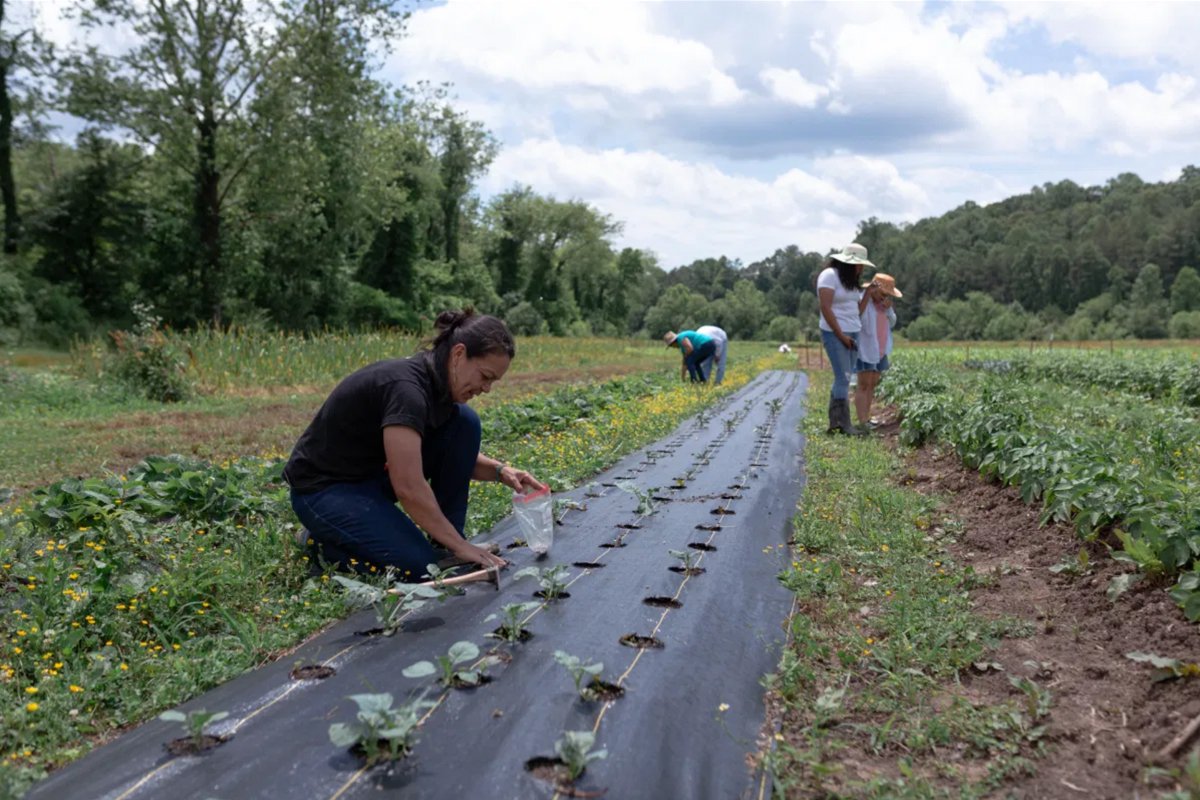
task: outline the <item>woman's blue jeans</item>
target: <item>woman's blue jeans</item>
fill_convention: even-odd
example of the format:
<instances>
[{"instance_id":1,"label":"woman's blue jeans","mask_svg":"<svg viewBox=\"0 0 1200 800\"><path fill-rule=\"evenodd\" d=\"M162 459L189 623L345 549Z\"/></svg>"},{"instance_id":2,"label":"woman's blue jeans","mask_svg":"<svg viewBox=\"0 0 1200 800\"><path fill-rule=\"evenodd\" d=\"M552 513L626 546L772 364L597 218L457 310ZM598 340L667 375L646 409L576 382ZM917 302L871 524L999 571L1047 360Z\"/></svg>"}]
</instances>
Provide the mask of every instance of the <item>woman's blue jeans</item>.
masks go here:
<instances>
[{"instance_id":1,"label":"woman's blue jeans","mask_svg":"<svg viewBox=\"0 0 1200 800\"><path fill-rule=\"evenodd\" d=\"M698 348L694 348L691 353L685 356L684 361L690 377L691 382L706 382L705 372L700 368L701 363L708 359L713 357L716 349L715 343L711 340Z\"/></svg>"},{"instance_id":2,"label":"woman's blue jeans","mask_svg":"<svg viewBox=\"0 0 1200 800\"><path fill-rule=\"evenodd\" d=\"M387 472L383 471L378 477L359 482L335 484L313 493L291 492L291 504L324 560L339 567L359 572L390 567L397 569L402 580L410 580L425 575L427 565L447 556L446 551L433 545L411 519L399 508ZM439 428L425 432L422 442L422 465L441 510L461 535L465 527L470 481L480 449L481 427L478 415L468 406L459 403L452 418Z\"/></svg>"},{"instance_id":3,"label":"woman's blue jeans","mask_svg":"<svg viewBox=\"0 0 1200 800\"><path fill-rule=\"evenodd\" d=\"M821 335L823 344L830 361L831 368L833 372L833 383L830 396L830 400L844 400L849 398L849 377L854 367L857 351L845 347L834 333L821 329ZM858 331L844 334L857 343Z\"/></svg>"}]
</instances>

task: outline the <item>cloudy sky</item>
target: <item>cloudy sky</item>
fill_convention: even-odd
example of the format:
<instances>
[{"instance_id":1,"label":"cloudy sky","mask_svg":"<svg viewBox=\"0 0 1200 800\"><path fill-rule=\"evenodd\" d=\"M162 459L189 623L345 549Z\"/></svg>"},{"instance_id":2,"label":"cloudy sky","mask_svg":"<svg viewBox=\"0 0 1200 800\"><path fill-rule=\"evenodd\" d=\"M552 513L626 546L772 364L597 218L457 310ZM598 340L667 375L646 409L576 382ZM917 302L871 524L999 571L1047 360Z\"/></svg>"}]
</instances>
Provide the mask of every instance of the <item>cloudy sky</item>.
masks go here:
<instances>
[{"instance_id":1,"label":"cloudy sky","mask_svg":"<svg viewBox=\"0 0 1200 800\"><path fill-rule=\"evenodd\" d=\"M480 188L486 197L522 183L560 199L580 198L625 224L619 244L652 249L666 268L721 254L749 263L789 244L821 252L850 240L859 221L871 216L898 222L940 214L970 199L984 204L1061 178L1092 186L1127 171L1150 181L1174 179L1188 163L1200 163L1200 49L1191 40L1200 27L1200 3L945 3L623 2L619 0L451 0L417 5L404 36L380 64L380 77L398 86L422 80L452 83L457 104L493 131L503 147Z\"/></svg>"},{"instance_id":2,"label":"cloudy sky","mask_svg":"<svg viewBox=\"0 0 1200 800\"><path fill-rule=\"evenodd\" d=\"M748 263L789 244L822 251L847 241L864 217L906 222L947 211L967 200L986 203L1065 177L1087 186L1130 171L1152 181L1173 179L1185 164L1200 162L1195 146L1200 142L1200 49L1188 43L1200 26L1200 3L896 3L668 2L658 3L454 0L418 9L382 72L392 82L451 81L460 104L494 131L504 147L482 186L486 195L520 183L559 198L581 198L624 222L623 244L653 249L667 268L721 253Z\"/></svg>"}]
</instances>

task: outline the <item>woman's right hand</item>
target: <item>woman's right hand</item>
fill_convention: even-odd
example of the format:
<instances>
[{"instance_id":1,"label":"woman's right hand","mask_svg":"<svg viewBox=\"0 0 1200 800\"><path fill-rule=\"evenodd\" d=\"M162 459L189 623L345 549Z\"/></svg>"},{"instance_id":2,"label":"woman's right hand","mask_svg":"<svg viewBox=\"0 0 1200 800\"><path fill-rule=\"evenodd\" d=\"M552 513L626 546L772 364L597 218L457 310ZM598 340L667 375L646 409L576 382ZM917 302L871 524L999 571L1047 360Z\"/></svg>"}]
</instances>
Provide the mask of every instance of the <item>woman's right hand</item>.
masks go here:
<instances>
[{"instance_id":1,"label":"woman's right hand","mask_svg":"<svg viewBox=\"0 0 1200 800\"><path fill-rule=\"evenodd\" d=\"M844 334L839 334L839 340L843 345L843 346L850 350L856 350L857 348L856 342L850 337L849 337Z\"/></svg>"},{"instance_id":2,"label":"woman's right hand","mask_svg":"<svg viewBox=\"0 0 1200 800\"><path fill-rule=\"evenodd\" d=\"M453 549L454 555L465 560L477 563L485 568L501 568L507 566L508 562L498 555L464 540L461 544Z\"/></svg>"}]
</instances>

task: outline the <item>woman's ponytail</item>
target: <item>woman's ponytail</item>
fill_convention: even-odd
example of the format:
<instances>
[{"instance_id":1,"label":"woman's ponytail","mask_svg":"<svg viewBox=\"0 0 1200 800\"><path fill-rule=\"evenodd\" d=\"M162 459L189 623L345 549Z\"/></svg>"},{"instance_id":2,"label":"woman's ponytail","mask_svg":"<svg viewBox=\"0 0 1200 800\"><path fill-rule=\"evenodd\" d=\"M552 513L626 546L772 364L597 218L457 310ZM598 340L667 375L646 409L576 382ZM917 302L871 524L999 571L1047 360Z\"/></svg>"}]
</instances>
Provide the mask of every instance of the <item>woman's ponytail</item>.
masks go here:
<instances>
[{"instance_id":1,"label":"woman's ponytail","mask_svg":"<svg viewBox=\"0 0 1200 800\"><path fill-rule=\"evenodd\" d=\"M478 314L471 306L460 310L447 310L440 313L434 323L436 334L428 344L438 364L445 364L451 350L458 342L465 345L467 357L474 358L494 353L503 353L511 359L516 355L515 343L512 336L504 322L493 316Z\"/></svg>"}]
</instances>

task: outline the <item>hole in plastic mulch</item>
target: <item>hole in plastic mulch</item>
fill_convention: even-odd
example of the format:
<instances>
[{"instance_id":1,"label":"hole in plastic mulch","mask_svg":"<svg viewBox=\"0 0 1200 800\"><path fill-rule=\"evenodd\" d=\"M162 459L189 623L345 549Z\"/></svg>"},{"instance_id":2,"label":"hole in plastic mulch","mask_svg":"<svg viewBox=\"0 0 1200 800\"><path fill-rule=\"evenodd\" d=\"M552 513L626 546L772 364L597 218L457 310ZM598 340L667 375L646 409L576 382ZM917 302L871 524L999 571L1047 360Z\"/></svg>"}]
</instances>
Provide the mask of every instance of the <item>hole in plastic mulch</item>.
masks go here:
<instances>
[{"instance_id":1,"label":"hole in plastic mulch","mask_svg":"<svg viewBox=\"0 0 1200 800\"><path fill-rule=\"evenodd\" d=\"M650 596L643 599L643 603L650 606L677 609L682 607L682 603L674 598L665 596Z\"/></svg>"},{"instance_id":2,"label":"hole in plastic mulch","mask_svg":"<svg viewBox=\"0 0 1200 800\"><path fill-rule=\"evenodd\" d=\"M619 640L622 645L642 649L661 649L665 646L662 641L654 637L641 635L633 633L623 635Z\"/></svg>"},{"instance_id":3,"label":"hole in plastic mulch","mask_svg":"<svg viewBox=\"0 0 1200 800\"><path fill-rule=\"evenodd\" d=\"M293 680L321 680L337 674L334 668L322 665L305 665L294 668L288 675Z\"/></svg>"},{"instance_id":4,"label":"hole in plastic mulch","mask_svg":"<svg viewBox=\"0 0 1200 800\"><path fill-rule=\"evenodd\" d=\"M699 524L695 526L697 530L708 531L718 531L722 530L722 525L714 523L715 524Z\"/></svg>"},{"instance_id":5,"label":"hole in plastic mulch","mask_svg":"<svg viewBox=\"0 0 1200 800\"><path fill-rule=\"evenodd\" d=\"M705 573L705 568L699 567L670 566L668 569L673 572L689 576L697 576Z\"/></svg>"},{"instance_id":6,"label":"hole in plastic mulch","mask_svg":"<svg viewBox=\"0 0 1200 800\"><path fill-rule=\"evenodd\" d=\"M620 523L616 525L617 528L627 530L639 530L643 527L641 524L633 523Z\"/></svg>"},{"instance_id":7,"label":"hole in plastic mulch","mask_svg":"<svg viewBox=\"0 0 1200 800\"><path fill-rule=\"evenodd\" d=\"M528 641L533 638L533 633L526 629L522 629L516 637L517 641L523 643ZM497 638L507 641L511 641L510 637L505 634L503 627L498 627L492 631L492 635Z\"/></svg>"},{"instance_id":8,"label":"hole in plastic mulch","mask_svg":"<svg viewBox=\"0 0 1200 800\"><path fill-rule=\"evenodd\" d=\"M561 591L553 597L547 597L547 593L542 590L538 590L533 593L534 597L545 600L552 601L570 598L570 593L565 591Z\"/></svg>"},{"instance_id":9,"label":"hole in plastic mulch","mask_svg":"<svg viewBox=\"0 0 1200 800\"><path fill-rule=\"evenodd\" d=\"M625 688L602 680L594 677L588 685L588 688L592 695L592 700L598 702L606 702L623 697L625 693Z\"/></svg>"},{"instance_id":10,"label":"hole in plastic mulch","mask_svg":"<svg viewBox=\"0 0 1200 800\"><path fill-rule=\"evenodd\" d=\"M711 513L715 515L732 515L737 513L731 509L728 509L719 507L711 510L710 514Z\"/></svg>"},{"instance_id":11,"label":"hole in plastic mulch","mask_svg":"<svg viewBox=\"0 0 1200 800\"><path fill-rule=\"evenodd\" d=\"M687 545L689 548L706 552L715 552L718 548L715 546L707 543L699 542L692 542Z\"/></svg>"},{"instance_id":12,"label":"hole in plastic mulch","mask_svg":"<svg viewBox=\"0 0 1200 800\"><path fill-rule=\"evenodd\" d=\"M602 548L621 548L626 546L624 542L618 540L612 542L604 543L599 546Z\"/></svg>"},{"instance_id":13,"label":"hole in plastic mulch","mask_svg":"<svg viewBox=\"0 0 1200 800\"><path fill-rule=\"evenodd\" d=\"M191 736L178 738L164 744L165 749L173 756L200 754L213 749L228 741L231 737L226 737L204 734L198 744Z\"/></svg>"},{"instance_id":14,"label":"hole in plastic mulch","mask_svg":"<svg viewBox=\"0 0 1200 800\"><path fill-rule=\"evenodd\" d=\"M600 562L588 561L578 561L571 564L575 567L582 569L599 569L605 567L606 565Z\"/></svg>"},{"instance_id":15,"label":"hole in plastic mulch","mask_svg":"<svg viewBox=\"0 0 1200 800\"><path fill-rule=\"evenodd\" d=\"M493 680L491 676L482 673L478 675L478 680L474 683L460 679L456 676L450 680L450 687L459 690L470 690L478 688L489 683Z\"/></svg>"}]
</instances>

